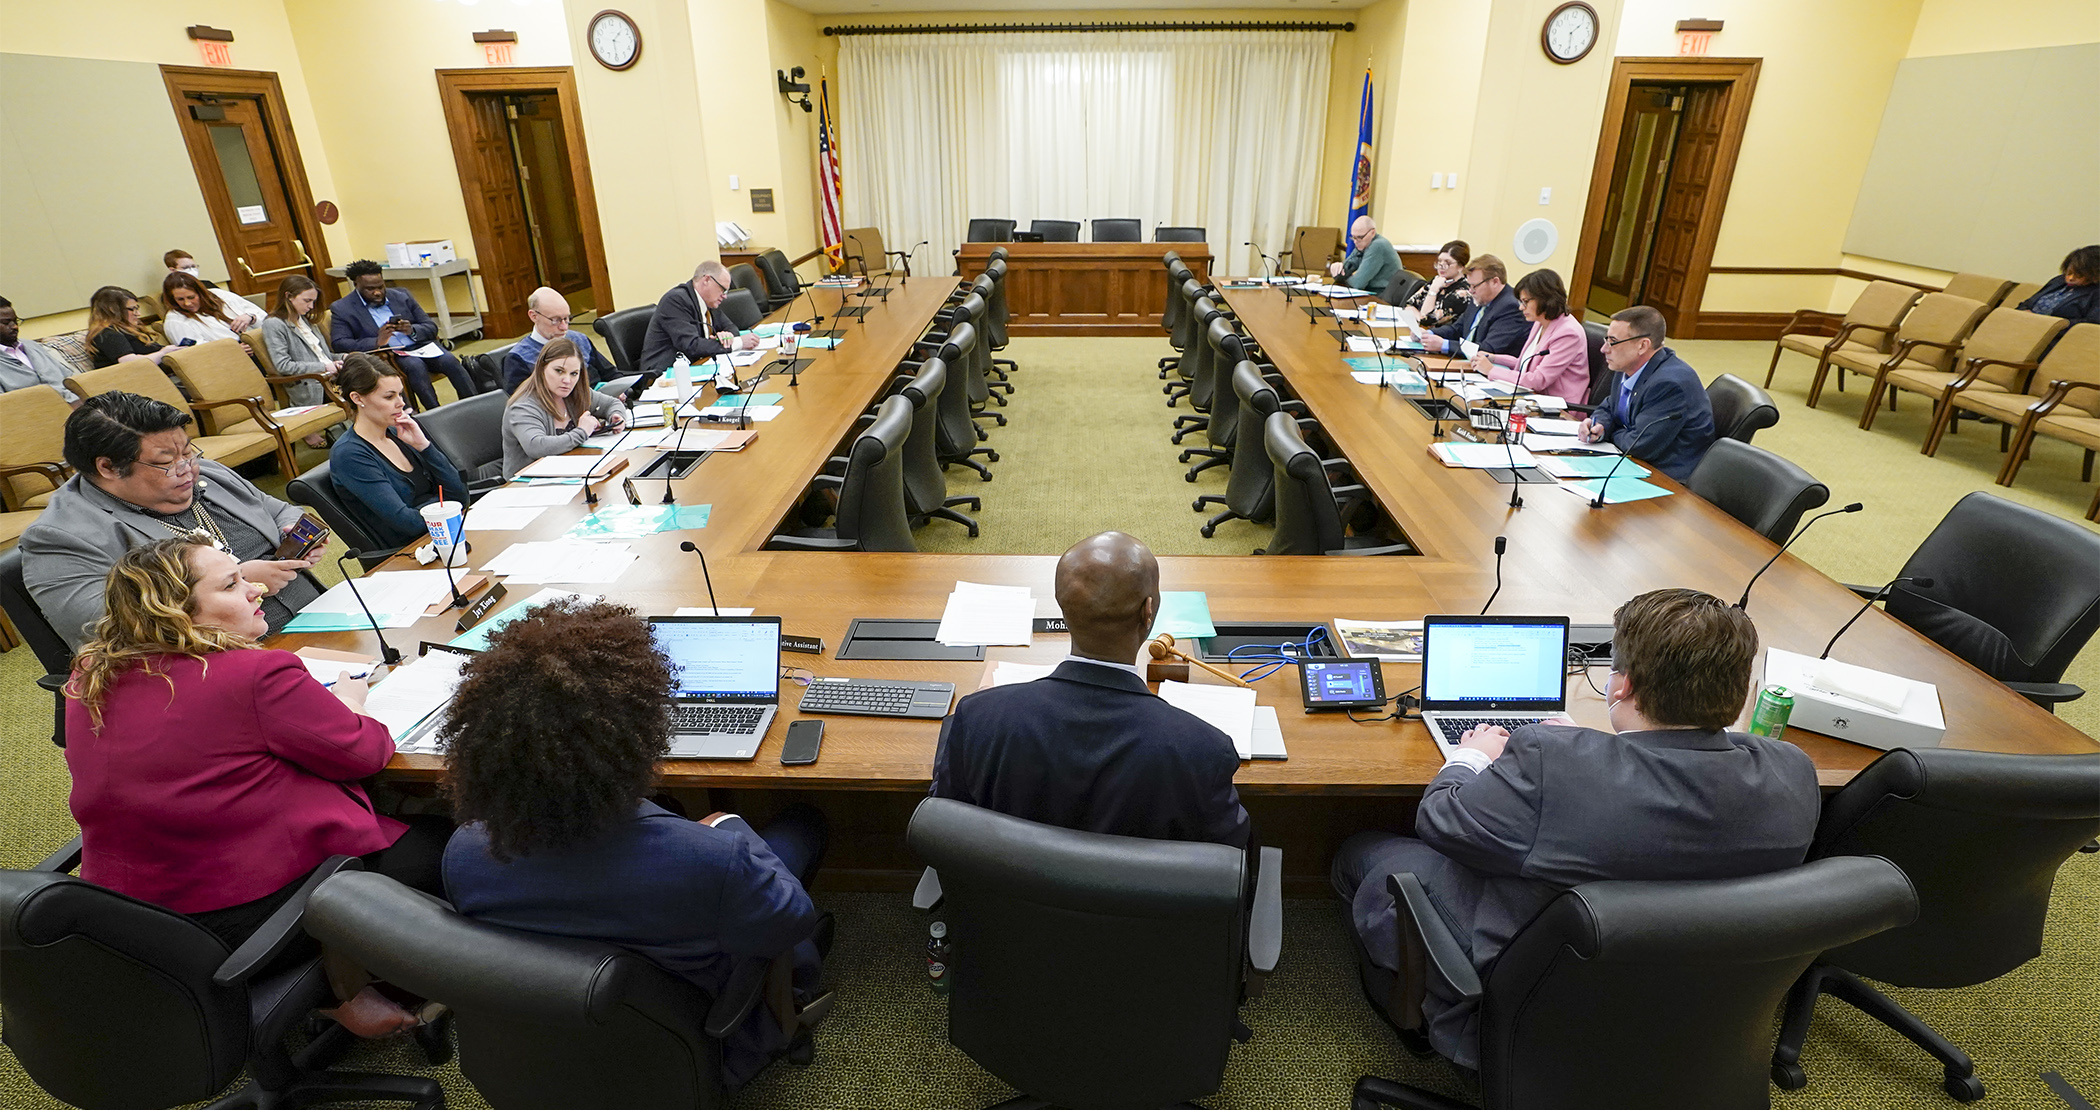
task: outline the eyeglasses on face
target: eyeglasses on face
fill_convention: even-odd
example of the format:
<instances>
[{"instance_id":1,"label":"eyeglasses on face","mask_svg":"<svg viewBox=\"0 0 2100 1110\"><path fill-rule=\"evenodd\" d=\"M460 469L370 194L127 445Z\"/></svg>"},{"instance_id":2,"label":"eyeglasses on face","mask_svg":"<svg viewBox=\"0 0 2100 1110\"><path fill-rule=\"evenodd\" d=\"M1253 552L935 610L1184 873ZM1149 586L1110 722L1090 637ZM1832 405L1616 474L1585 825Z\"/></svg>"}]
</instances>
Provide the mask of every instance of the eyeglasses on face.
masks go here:
<instances>
[{"instance_id":1,"label":"eyeglasses on face","mask_svg":"<svg viewBox=\"0 0 2100 1110\"><path fill-rule=\"evenodd\" d=\"M1615 347L1621 344L1639 339L1651 339L1655 338L1645 333L1636 333L1620 338L1605 337L1604 342L1607 346Z\"/></svg>"},{"instance_id":2,"label":"eyeglasses on face","mask_svg":"<svg viewBox=\"0 0 2100 1110\"><path fill-rule=\"evenodd\" d=\"M540 312L536 309L528 311L533 315L550 323L565 325L569 324L573 318L570 314L556 315Z\"/></svg>"},{"instance_id":3,"label":"eyeglasses on face","mask_svg":"<svg viewBox=\"0 0 2100 1110\"><path fill-rule=\"evenodd\" d=\"M192 444L186 444L184 454L171 464L155 464L139 460L140 464L163 472L171 478L177 478L194 471L204 454Z\"/></svg>"}]
</instances>

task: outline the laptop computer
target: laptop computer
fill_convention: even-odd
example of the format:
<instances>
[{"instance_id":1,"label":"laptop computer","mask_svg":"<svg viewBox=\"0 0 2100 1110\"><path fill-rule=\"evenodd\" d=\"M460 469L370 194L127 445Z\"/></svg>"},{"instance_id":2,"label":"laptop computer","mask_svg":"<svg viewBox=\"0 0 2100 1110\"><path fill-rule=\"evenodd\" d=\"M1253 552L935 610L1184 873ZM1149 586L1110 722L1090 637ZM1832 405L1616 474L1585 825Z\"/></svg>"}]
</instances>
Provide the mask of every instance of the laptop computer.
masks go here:
<instances>
[{"instance_id":1,"label":"laptop computer","mask_svg":"<svg viewBox=\"0 0 2100 1110\"><path fill-rule=\"evenodd\" d=\"M1479 724L1495 724L1509 730L1565 713L1569 621L1567 617L1429 616L1424 619L1421 716L1441 751L1450 751L1465 731Z\"/></svg>"},{"instance_id":2,"label":"laptop computer","mask_svg":"<svg viewBox=\"0 0 2100 1110\"><path fill-rule=\"evenodd\" d=\"M753 760L778 708L780 621L778 617L649 617L653 639L670 660L673 675L671 759Z\"/></svg>"}]
</instances>

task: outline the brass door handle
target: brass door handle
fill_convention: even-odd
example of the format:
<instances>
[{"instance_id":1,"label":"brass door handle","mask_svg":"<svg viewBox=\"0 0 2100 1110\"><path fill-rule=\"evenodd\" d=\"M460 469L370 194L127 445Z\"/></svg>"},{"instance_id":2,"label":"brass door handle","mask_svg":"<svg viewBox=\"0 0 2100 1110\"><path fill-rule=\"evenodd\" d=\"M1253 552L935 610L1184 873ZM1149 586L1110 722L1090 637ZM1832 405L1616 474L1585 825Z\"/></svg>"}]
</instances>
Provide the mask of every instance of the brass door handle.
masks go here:
<instances>
[{"instance_id":1,"label":"brass door handle","mask_svg":"<svg viewBox=\"0 0 2100 1110\"><path fill-rule=\"evenodd\" d=\"M300 253L301 261L289 266L258 272L253 270L242 257L237 256L236 261L251 278L257 278L296 271L310 267L314 263L300 240L295 237L294 242Z\"/></svg>"}]
</instances>

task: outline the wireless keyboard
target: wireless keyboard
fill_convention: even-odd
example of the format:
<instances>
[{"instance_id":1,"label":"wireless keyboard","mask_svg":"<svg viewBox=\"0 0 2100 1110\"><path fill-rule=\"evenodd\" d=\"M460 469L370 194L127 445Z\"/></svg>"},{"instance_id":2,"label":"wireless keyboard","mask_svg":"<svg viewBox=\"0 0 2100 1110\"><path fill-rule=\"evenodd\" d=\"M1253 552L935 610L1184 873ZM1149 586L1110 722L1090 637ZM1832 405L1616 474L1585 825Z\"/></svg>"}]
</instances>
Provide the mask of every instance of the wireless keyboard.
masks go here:
<instances>
[{"instance_id":1,"label":"wireless keyboard","mask_svg":"<svg viewBox=\"0 0 2100 1110\"><path fill-rule=\"evenodd\" d=\"M812 681L799 702L799 711L807 713L938 719L946 715L954 694L952 683L873 680L818 677Z\"/></svg>"}]
</instances>

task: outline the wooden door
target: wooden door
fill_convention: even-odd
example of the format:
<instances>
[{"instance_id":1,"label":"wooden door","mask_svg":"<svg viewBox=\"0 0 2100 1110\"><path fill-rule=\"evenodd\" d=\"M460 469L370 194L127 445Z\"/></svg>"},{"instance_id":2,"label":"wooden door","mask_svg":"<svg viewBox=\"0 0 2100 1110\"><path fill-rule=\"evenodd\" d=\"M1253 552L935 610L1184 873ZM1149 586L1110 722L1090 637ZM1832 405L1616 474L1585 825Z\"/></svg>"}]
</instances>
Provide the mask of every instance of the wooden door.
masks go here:
<instances>
[{"instance_id":1,"label":"wooden door","mask_svg":"<svg viewBox=\"0 0 2100 1110\"><path fill-rule=\"evenodd\" d=\"M510 98L510 124L516 165L527 213L539 283L572 296L588 288L590 281L576 200L569 180L567 143L553 96L536 94Z\"/></svg>"},{"instance_id":2,"label":"wooden door","mask_svg":"<svg viewBox=\"0 0 2100 1110\"><path fill-rule=\"evenodd\" d=\"M1680 320L1688 308L1695 316L1698 306L1687 301L1688 279L1694 264L1694 249L1700 237L1701 223L1708 213L1708 192L1715 185L1718 154L1723 142L1730 86L1721 84L1687 85L1683 98L1682 118L1657 224L1649 268L1638 300L1661 311L1672 334L1678 334Z\"/></svg>"},{"instance_id":3,"label":"wooden door","mask_svg":"<svg viewBox=\"0 0 2100 1110\"><path fill-rule=\"evenodd\" d=\"M1648 262L1681 117L1682 89L1660 86L1637 86L1631 91L1603 221L1599 261L1592 278L1592 288L1607 291L1608 297L1591 297L1591 307L1610 312L1637 302Z\"/></svg>"},{"instance_id":4,"label":"wooden door","mask_svg":"<svg viewBox=\"0 0 2100 1110\"><path fill-rule=\"evenodd\" d=\"M462 185L472 189L485 225L477 262L489 301L490 335L520 335L531 327L524 311L524 298L539 284L527 214L519 184L505 96L497 93L471 93L467 97L469 127L466 136L471 173L462 173Z\"/></svg>"},{"instance_id":5,"label":"wooden door","mask_svg":"<svg viewBox=\"0 0 2100 1110\"><path fill-rule=\"evenodd\" d=\"M324 283L325 262L308 253L310 213L301 205L307 191L280 108L269 103L269 85L241 91L173 89L176 73L169 76L180 123L204 200L228 267L231 289L262 306L286 275L300 273Z\"/></svg>"}]
</instances>

